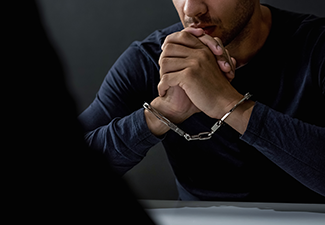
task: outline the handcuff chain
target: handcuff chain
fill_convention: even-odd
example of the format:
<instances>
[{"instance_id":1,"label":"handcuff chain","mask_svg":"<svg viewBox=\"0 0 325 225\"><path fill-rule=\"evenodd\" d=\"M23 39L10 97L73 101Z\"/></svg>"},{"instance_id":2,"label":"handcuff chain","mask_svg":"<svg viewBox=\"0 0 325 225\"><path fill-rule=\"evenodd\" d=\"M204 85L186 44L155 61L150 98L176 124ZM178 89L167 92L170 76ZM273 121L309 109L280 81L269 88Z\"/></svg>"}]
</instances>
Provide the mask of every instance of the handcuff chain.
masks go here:
<instances>
[{"instance_id":1,"label":"handcuff chain","mask_svg":"<svg viewBox=\"0 0 325 225\"><path fill-rule=\"evenodd\" d=\"M250 93L246 93L242 99L227 113L212 126L210 132L202 132L196 135L190 135L185 132L176 125L170 121L156 110L156 109L149 104L145 102L142 106L150 112L163 123L169 127L172 130L181 136L183 136L187 141L198 140L206 140L210 139L215 132L222 126L224 122L227 118L240 104L246 100L247 100L252 96Z\"/></svg>"}]
</instances>

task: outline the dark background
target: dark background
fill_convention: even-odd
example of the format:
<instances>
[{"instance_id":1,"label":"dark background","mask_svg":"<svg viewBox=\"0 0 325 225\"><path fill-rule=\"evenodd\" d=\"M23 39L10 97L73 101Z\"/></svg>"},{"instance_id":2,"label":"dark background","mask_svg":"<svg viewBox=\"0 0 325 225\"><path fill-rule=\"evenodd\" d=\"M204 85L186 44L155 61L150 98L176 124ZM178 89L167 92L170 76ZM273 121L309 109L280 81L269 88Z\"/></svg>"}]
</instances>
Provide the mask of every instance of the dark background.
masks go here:
<instances>
[{"instance_id":1,"label":"dark background","mask_svg":"<svg viewBox=\"0 0 325 225\"><path fill-rule=\"evenodd\" d=\"M116 1L100 0L37 0L43 20L44 25L51 40L64 65L68 87L76 102L79 114L83 111L93 100L107 72L123 51L135 40L141 40L155 30L163 28L179 21L177 13L171 0L120 0ZM169 165L162 145L158 144L151 150L143 161L127 173L124 177L137 194L138 198L145 199L178 199L173 174ZM325 16L325 0L262 0L261 2L292 11L313 14L320 16Z\"/></svg>"}]
</instances>

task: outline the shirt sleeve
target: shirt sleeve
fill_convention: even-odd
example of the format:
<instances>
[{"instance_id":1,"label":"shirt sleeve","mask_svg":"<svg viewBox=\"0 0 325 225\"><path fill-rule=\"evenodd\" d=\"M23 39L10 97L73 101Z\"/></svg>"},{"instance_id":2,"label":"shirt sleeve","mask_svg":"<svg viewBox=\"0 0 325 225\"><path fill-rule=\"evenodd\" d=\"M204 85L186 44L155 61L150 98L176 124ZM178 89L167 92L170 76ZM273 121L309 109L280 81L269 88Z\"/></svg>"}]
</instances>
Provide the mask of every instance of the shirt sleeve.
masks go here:
<instances>
[{"instance_id":1,"label":"shirt sleeve","mask_svg":"<svg viewBox=\"0 0 325 225\"><path fill-rule=\"evenodd\" d=\"M278 112L258 102L256 102L246 131L241 139L254 147L281 168L304 185L325 197L325 128L305 123L299 120Z\"/></svg>"},{"instance_id":2,"label":"shirt sleeve","mask_svg":"<svg viewBox=\"0 0 325 225\"><path fill-rule=\"evenodd\" d=\"M79 120L85 132L85 140L92 149L103 152L109 160L114 169L122 175L143 159L149 149L159 142L160 140L153 135L148 128L145 119L142 106L145 101L149 102L157 95L156 88L153 88L156 82L154 71L155 66L151 59L145 53L135 41L124 53L123 53L110 70L106 76L92 104L79 116Z\"/></svg>"},{"instance_id":3,"label":"shirt sleeve","mask_svg":"<svg viewBox=\"0 0 325 225\"><path fill-rule=\"evenodd\" d=\"M309 110L316 110L312 108L306 110L309 114L310 119L316 123L308 123L273 109L259 102L256 102L246 131L241 139L253 146L277 165L305 186L318 193L325 196L325 138L324 115ZM310 66L307 72L309 76L313 76L314 83L313 89L320 90L318 93L321 95L316 102L310 96L310 101L314 101L316 104L325 104L325 36L325 27L323 25L312 29L308 36L308 41L305 42L305 51L304 60L308 62ZM318 108L324 109L324 105Z\"/></svg>"}]
</instances>

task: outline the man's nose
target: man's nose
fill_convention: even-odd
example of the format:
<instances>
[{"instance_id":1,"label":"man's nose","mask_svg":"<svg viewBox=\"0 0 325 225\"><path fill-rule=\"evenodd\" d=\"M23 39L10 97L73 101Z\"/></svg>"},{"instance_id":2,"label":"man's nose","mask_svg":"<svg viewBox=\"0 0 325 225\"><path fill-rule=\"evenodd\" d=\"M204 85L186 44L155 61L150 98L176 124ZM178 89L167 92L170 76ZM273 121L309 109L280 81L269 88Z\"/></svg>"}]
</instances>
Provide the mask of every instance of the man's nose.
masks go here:
<instances>
[{"instance_id":1,"label":"man's nose","mask_svg":"<svg viewBox=\"0 0 325 225\"><path fill-rule=\"evenodd\" d=\"M198 17L205 14L208 10L208 8L204 1L205 0L186 0L185 4L184 5L184 14L188 17L193 18Z\"/></svg>"}]
</instances>

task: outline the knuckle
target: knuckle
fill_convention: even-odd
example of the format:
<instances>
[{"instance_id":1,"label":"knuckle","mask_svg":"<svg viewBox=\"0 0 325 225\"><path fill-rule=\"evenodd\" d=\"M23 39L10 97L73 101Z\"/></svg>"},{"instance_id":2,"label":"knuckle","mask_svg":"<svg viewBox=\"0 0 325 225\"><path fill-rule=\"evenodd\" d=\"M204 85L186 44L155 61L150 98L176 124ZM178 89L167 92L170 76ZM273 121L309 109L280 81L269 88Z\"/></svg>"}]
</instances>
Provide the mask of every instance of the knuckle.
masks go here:
<instances>
[{"instance_id":1,"label":"knuckle","mask_svg":"<svg viewBox=\"0 0 325 225\"><path fill-rule=\"evenodd\" d=\"M169 58L161 58L159 62L160 67L165 67L169 62Z\"/></svg>"},{"instance_id":2,"label":"knuckle","mask_svg":"<svg viewBox=\"0 0 325 225\"><path fill-rule=\"evenodd\" d=\"M197 69L196 68L198 67L188 67L190 68L186 68L184 72L186 74L186 78L190 80L193 80L195 77L197 73Z\"/></svg>"},{"instance_id":3,"label":"knuckle","mask_svg":"<svg viewBox=\"0 0 325 225\"><path fill-rule=\"evenodd\" d=\"M168 43L171 38L174 34L169 34L171 35L167 35L164 42L167 43Z\"/></svg>"},{"instance_id":4,"label":"knuckle","mask_svg":"<svg viewBox=\"0 0 325 225\"><path fill-rule=\"evenodd\" d=\"M178 34L181 36L179 37L188 37L190 34L187 32L183 30L184 31L180 31Z\"/></svg>"},{"instance_id":5,"label":"knuckle","mask_svg":"<svg viewBox=\"0 0 325 225\"><path fill-rule=\"evenodd\" d=\"M169 43L174 41L174 40L179 38L183 36L182 31L178 32L177 32L167 35L164 42L165 44L165 45Z\"/></svg>"},{"instance_id":6,"label":"knuckle","mask_svg":"<svg viewBox=\"0 0 325 225\"><path fill-rule=\"evenodd\" d=\"M191 69L196 68L200 67L200 62L196 59L191 59L189 62L190 68L193 68Z\"/></svg>"},{"instance_id":7,"label":"knuckle","mask_svg":"<svg viewBox=\"0 0 325 225\"><path fill-rule=\"evenodd\" d=\"M164 51L167 52L172 51L174 47L175 46L171 43L169 43L167 42L164 47Z\"/></svg>"},{"instance_id":8,"label":"knuckle","mask_svg":"<svg viewBox=\"0 0 325 225\"><path fill-rule=\"evenodd\" d=\"M209 52L204 49L198 49L197 54L197 55L201 60L205 61L209 61L211 56L211 54Z\"/></svg>"},{"instance_id":9,"label":"knuckle","mask_svg":"<svg viewBox=\"0 0 325 225\"><path fill-rule=\"evenodd\" d=\"M188 32L184 31L182 31L177 34L177 38L182 42L185 42L191 40L194 36Z\"/></svg>"},{"instance_id":10,"label":"knuckle","mask_svg":"<svg viewBox=\"0 0 325 225\"><path fill-rule=\"evenodd\" d=\"M169 77L169 75L167 74L161 74L160 79L160 81L158 85L161 85L159 86L166 84L164 83L168 83Z\"/></svg>"}]
</instances>

